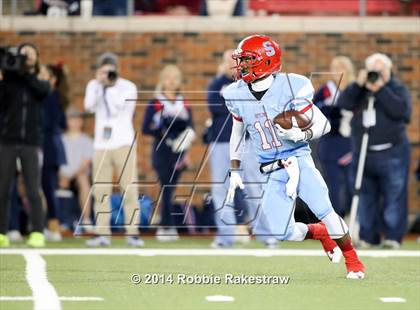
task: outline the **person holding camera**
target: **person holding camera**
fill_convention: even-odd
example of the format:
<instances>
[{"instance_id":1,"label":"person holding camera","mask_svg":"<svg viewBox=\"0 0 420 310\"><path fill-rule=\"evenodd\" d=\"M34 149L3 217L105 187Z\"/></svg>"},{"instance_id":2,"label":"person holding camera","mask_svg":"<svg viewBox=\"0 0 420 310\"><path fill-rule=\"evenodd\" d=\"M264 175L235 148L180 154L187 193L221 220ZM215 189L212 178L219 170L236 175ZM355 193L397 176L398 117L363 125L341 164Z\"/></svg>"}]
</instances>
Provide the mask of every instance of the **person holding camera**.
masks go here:
<instances>
[{"instance_id":1,"label":"person holding camera","mask_svg":"<svg viewBox=\"0 0 420 310\"><path fill-rule=\"evenodd\" d=\"M410 158L410 148L406 128L410 120L411 110L411 102L408 89L392 76L392 60L384 54L376 53L365 59L365 69L361 70L358 75L357 80L344 90L338 100L338 105L343 108L354 112L352 123L352 136L355 159L359 158L362 136L365 128L369 128L369 140L367 151L365 167L360 194L359 216L361 245L367 247L380 243L380 237L382 232L385 238L383 246L387 248L399 248L407 226L407 214L408 178ZM374 110L366 109L368 101L372 95L374 100Z\"/></svg>"},{"instance_id":2,"label":"person holding camera","mask_svg":"<svg viewBox=\"0 0 420 310\"><path fill-rule=\"evenodd\" d=\"M90 81L86 88L84 103L86 110L95 114L94 156L93 161L93 192L95 200L94 207L96 223L95 231L96 236L85 243L90 247L107 246L111 244L110 236L111 232L110 225L111 214L110 199L113 189L113 177L115 172L117 181L123 195L126 237L127 245L136 247L143 246L143 241L138 238L139 213L138 190L135 184L137 180L137 163L136 156L135 135L132 122L135 110L137 95L137 89L134 83L118 76L118 57L112 53L104 53L99 58L97 64L96 78Z\"/></svg>"},{"instance_id":3,"label":"person holding camera","mask_svg":"<svg viewBox=\"0 0 420 310\"><path fill-rule=\"evenodd\" d=\"M33 247L42 247L46 244L43 232L45 218L42 206L40 191L41 146L43 142L43 128L42 124L43 106L43 101L49 92L49 83L38 78L40 68L39 53L34 45L26 43L19 46L15 55L8 52L4 57L9 57L9 61L3 61L2 64L10 64L10 67L1 67L2 79L0 83L0 193L0 247L9 247L9 240L6 234L8 227L12 185L14 181L16 172L16 163L19 159L25 185L26 193L29 202L31 231L27 244Z\"/></svg>"}]
</instances>

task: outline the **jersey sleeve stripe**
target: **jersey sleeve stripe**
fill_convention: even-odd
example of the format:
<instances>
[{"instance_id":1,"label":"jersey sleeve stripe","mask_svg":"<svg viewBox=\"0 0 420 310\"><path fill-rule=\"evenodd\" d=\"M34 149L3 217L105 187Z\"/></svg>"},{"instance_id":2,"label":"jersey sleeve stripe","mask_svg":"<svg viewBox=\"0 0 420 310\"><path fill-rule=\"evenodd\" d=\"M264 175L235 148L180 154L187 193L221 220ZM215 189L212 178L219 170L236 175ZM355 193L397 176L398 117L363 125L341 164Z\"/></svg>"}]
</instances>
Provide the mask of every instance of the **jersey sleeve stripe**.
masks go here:
<instances>
[{"instance_id":1,"label":"jersey sleeve stripe","mask_svg":"<svg viewBox=\"0 0 420 310\"><path fill-rule=\"evenodd\" d=\"M231 114L232 116L236 121L243 122L243 119L240 117L233 114Z\"/></svg>"},{"instance_id":2,"label":"jersey sleeve stripe","mask_svg":"<svg viewBox=\"0 0 420 310\"><path fill-rule=\"evenodd\" d=\"M298 112L301 113L305 113L309 110L311 109L313 104L310 104L304 108L300 111Z\"/></svg>"}]
</instances>

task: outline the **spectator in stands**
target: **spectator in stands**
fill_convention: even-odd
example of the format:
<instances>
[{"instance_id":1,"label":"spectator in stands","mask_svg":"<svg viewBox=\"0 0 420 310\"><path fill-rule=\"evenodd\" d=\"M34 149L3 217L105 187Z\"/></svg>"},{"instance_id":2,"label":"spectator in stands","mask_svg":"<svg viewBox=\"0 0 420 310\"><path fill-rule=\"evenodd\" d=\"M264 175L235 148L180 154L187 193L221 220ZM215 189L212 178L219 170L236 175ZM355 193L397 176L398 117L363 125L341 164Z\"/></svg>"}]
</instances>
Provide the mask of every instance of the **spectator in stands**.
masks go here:
<instances>
[{"instance_id":1,"label":"spectator in stands","mask_svg":"<svg viewBox=\"0 0 420 310\"><path fill-rule=\"evenodd\" d=\"M205 16L216 15L241 16L245 15L245 6L243 0L200 0L200 15Z\"/></svg>"},{"instance_id":2,"label":"spectator in stands","mask_svg":"<svg viewBox=\"0 0 420 310\"><path fill-rule=\"evenodd\" d=\"M152 159L152 164L157 173L161 186L161 217L160 226L157 231L156 238L159 241L175 241L179 239L177 230L174 226L173 211L174 206L172 201L177 183L182 173L188 167L188 151L195 136L193 125L191 110L181 92L182 80L182 74L179 68L174 65L168 65L161 71L156 89L156 93L155 98L150 101L146 109L142 129L143 134L153 136L155 139L153 144Z\"/></svg>"},{"instance_id":3,"label":"spectator in stands","mask_svg":"<svg viewBox=\"0 0 420 310\"><path fill-rule=\"evenodd\" d=\"M59 16L63 16L70 15L68 16L80 15L80 0L42 0L37 2L37 6L33 11L29 12L25 12L25 15L38 15Z\"/></svg>"},{"instance_id":4,"label":"spectator in stands","mask_svg":"<svg viewBox=\"0 0 420 310\"><path fill-rule=\"evenodd\" d=\"M94 152L93 147L93 141L89 136L82 132L83 124L82 114L80 110L74 106L70 106L66 111L68 127L67 131L63 136L63 141L67 159L67 164L60 166L59 183L61 189L67 190L74 186L77 189L79 205L81 210L81 228L87 232L92 232L92 223L90 218L91 212L90 186L91 166Z\"/></svg>"},{"instance_id":5,"label":"spectator in stands","mask_svg":"<svg viewBox=\"0 0 420 310\"><path fill-rule=\"evenodd\" d=\"M315 93L313 101L327 117L331 125L331 131L326 135L320 138L318 145L318 155L322 168L323 174L329 189L329 193L332 204L337 213L342 217L349 211L352 197L353 179L351 144L350 136L351 132L350 122L352 117L352 112L342 109L337 106L337 99L342 91L355 80L353 64L350 59L344 56L336 56L331 63L330 70L333 78L325 84Z\"/></svg>"},{"instance_id":6,"label":"spectator in stands","mask_svg":"<svg viewBox=\"0 0 420 310\"><path fill-rule=\"evenodd\" d=\"M87 241L87 245L92 247L103 246L109 246L111 242L110 236L111 232L110 227L111 212L110 207L110 198L113 188L113 175L115 171L121 190L124 194L123 200L125 221L126 241L129 246L144 246L143 241L138 238L139 213L138 188L132 185L137 182L136 142L132 123L135 110L137 95L137 88L134 83L120 77L118 71L118 57L112 53L104 53L98 59L97 63L96 78L90 81L86 88L84 104L86 110L95 114L94 158L93 163L93 190L95 201L94 207L96 223L95 237Z\"/></svg>"},{"instance_id":7,"label":"spectator in stands","mask_svg":"<svg viewBox=\"0 0 420 310\"><path fill-rule=\"evenodd\" d=\"M93 10L92 15L95 16L126 16L128 13L127 9L128 7L128 0L93 0Z\"/></svg>"},{"instance_id":8,"label":"spectator in stands","mask_svg":"<svg viewBox=\"0 0 420 310\"><path fill-rule=\"evenodd\" d=\"M399 248L407 227L407 203L408 177L410 158L410 148L405 126L410 122L411 108L411 100L407 88L394 78L391 71L392 67L392 61L387 55L376 53L367 58L365 62L365 68L359 72L356 82L349 85L342 93L338 99L338 106L355 112L352 122L352 134L355 159L359 157L360 148L364 125L368 122L375 125L369 129L369 142L360 196L359 218L360 226L360 238L363 246L369 246L380 243L380 233L384 233L385 240L383 246L389 248ZM366 109L368 98L371 94L374 98L374 115L362 111ZM383 222L383 231L380 230Z\"/></svg>"},{"instance_id":9,"label":"spectator in stands","mask_svg":"<svg viewBox=\"0 0 420 310\"><path fill-rule=\"evenodd\" d=\"M44 102L43 128L44 132L43 151L42 180L42 187L47 205L47 213L48 225L44 232L46 239L54 242L61 241L62 238L60 233L58 217L59 207L58 199L56 195L56 191L58 187L58 171L60 166L66 163L66 158L61 133L62 130L66 129L66 119L64 113L65 108L68 104L68 88L67 77L61 63L54 65L41 66L40 78L49 82L51 91L45 99Z\"/></svg>"},{"instance_id":10,"label":"spectator in stands","mask_svg":"<svg viewBox=\"0 0 420 310\"><path fill-rule=\"evenodd\" d=\"M43 234L44 222L44 215L40 192L40 148L43 140L42 125L43 102L49 91L49 83L38 78L40 68L39 53L34 45L26 43L18 46L18 53L26 56L26 61L21 71L9 70L2 72L3 78L0 82L0 123L3 124L0 133L0 240L0 247L9 247L9 240L6 234L8 228L11 191L16 172L16 160L20 159L21 167L26 189L26 195L29 202L31 227L32 231L27 244L34 247L43 247L45 243L45 238Z\"/></svg>"},{"instance_id":11,"label":"spectator in stands","mask_svg":"<svg viewBox=\"0 0 420 310\"><path fill-rule=\"evenodd\" d=\"M183 16L190 15L198 15L199 11L200 0L135 0L135 11L144 14L162 14Z\"/></svg>"}]
</instances>

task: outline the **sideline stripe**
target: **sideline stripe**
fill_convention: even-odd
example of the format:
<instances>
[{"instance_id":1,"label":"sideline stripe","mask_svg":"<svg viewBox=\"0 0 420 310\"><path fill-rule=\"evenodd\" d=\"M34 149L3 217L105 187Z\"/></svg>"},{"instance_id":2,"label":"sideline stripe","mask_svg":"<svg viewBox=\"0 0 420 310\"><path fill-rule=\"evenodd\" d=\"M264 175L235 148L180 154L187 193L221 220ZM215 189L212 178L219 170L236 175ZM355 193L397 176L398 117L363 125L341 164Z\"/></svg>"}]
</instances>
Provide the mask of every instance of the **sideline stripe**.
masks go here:
<instances>
[{"instance_id":1,"label":"sideline stripe","mask_svg":"<svg viewBox=\"0 0 420 310\"><path fill-rule=\"evenodd\" d=\"M59 297L60 302L61 301L104 301L104 299L100 297L88 297L70 296ZM0 296L0 301L31 301L35 299L31 296Z\"/></svg>"},{"instance_id":2,"label":"sideline stripe","mask_svg":"<svg viewBox=\"0 0 420 310\"><path fill-rule=\"evenodd\" d=\"M326 256L325 252L321 250L299 249L120 249L116 248L112 249L38 249L9 249L0 249L0 255L27 255L34 254L35 256L44 255L127 255L150 256L259 256L263 257L278 256ZM366 257L420 257L420 251L416 250L364 250L358 252L359 256Z\"/></svg>"},{"instance_id":3,"label":"sideline stripe","mask_svg":"<svg viewBox=\"0 0 420 310\"><path fill-rule=\"evenodd\" d=\"M56 291L47 278L46 267L46 263L44 259L39 254L34 251L29 251L22 253L26 261L26 278L29 285L32 291L34 303L34 310L49 309L61 309L60 301Z\"/></svg>"}]
</instances>

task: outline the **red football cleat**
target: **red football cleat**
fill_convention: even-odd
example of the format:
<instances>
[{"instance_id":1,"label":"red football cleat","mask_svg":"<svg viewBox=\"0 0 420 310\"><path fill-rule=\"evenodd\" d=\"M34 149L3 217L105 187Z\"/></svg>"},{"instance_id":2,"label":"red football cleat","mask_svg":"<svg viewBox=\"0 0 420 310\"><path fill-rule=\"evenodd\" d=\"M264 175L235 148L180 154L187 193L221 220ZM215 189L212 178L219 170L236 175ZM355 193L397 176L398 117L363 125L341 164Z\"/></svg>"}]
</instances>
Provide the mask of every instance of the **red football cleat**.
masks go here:
<instances>
[{"instance_id":1,"label":"red football cleat","mask_svg":"<svg viewBox=\"0 0 420 310\"><path fill-rule=\"evenodd\" d=\"M363 264L358 257L356 252L355 249L353 249L342 253L345 258L345 262L347 271L347 278L350 279L363 279L365 275L365 268Z\"/></svg>"}]
</instances>

